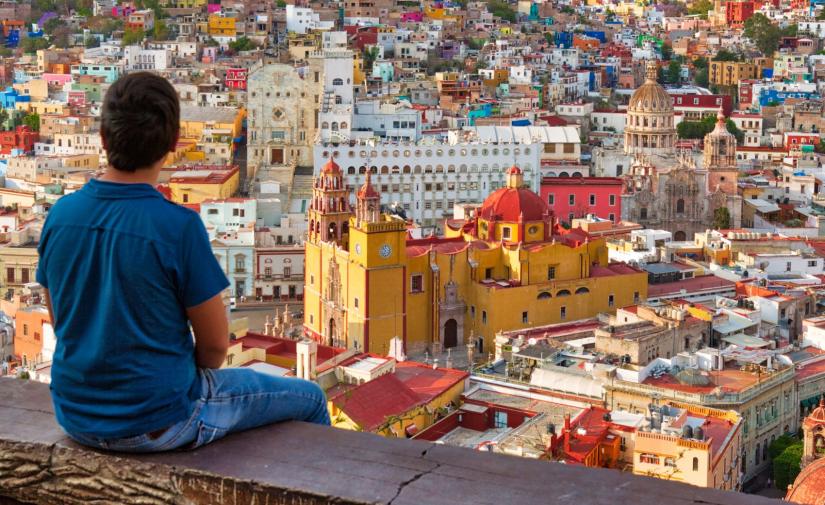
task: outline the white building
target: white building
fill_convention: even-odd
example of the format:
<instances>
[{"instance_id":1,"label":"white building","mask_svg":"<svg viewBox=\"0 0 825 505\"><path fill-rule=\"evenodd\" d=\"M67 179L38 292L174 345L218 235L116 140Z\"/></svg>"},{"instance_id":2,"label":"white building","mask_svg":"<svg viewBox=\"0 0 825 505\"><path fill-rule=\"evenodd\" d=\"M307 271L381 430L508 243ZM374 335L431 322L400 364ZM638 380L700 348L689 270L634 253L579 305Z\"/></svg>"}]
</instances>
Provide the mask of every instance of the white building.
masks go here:
<instances>
[{"instance_id":1,"label":"white building","mask_svg":"<svg viewBox=\"0 0 825 505\"><path fill-rule=\"evenodd\" d=\"M286 19L287 31L300 34L304 34L311 30L328 30L334 28L334 22L330 21L321 21L319 14L314 12L312 8L298 7L292 4L286 4Z\"/></svg>"},{"instance_id":2,"label":"white building","mask_svg":"<svg viewBox=\"0 0 825 505\"><path fill-rule=\"evenodd\" d=\"M124 66L127 71L137 71L141 70L156 71L167 69L171 61L171 52L165 49L147 49L137 45L132 45L124 47Z\"/></svg>"}]
</instances>

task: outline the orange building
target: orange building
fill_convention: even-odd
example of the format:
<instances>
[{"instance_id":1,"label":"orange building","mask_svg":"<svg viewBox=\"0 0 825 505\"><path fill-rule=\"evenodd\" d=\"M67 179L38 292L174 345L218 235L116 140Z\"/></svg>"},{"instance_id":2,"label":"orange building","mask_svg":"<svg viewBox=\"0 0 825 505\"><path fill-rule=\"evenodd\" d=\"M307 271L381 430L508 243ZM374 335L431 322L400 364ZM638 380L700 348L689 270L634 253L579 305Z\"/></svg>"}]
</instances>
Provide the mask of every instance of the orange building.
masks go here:
<instances>
[{"instance_id":1,"label":"orange building","mask_svg":"<svg viewBox=\"0 0 825 505\"><path fill-rule=\"evenodd\" d=\"M593 467L617 468L620 458L622 438L613 433L617 430L632 432L632 428L622 425L612 423L609 410L594 406L583 411L571 422L569 414L565 415L561 434L553 434L548 451L552 458L560 460L570 464L576 464Z\"/></svg>"},{"instance_id":2,"label":"orange building","mask_svg":"<svg viewBox=\"0 0 825 505\"><path fill-rule=\"evenodd\" d=\"M51 356L44 356L44 335L48 333L53 336L53 332L47 308L42 305L31 305L33 306L22 307L17 310L15 318L14 354L19 357L22 366L32 365L49 360Z\"/></svg>"}]
</instances>

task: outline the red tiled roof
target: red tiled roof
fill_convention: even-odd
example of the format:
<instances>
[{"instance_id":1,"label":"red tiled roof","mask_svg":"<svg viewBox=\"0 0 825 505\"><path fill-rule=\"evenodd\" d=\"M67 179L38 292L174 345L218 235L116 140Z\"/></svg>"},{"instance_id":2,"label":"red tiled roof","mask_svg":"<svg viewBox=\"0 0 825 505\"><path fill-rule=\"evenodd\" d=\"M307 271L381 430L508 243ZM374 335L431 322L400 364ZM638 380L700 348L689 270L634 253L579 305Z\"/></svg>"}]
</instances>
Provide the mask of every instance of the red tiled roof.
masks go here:
<instances>
[{"instance_id":1,"label":"red tiled roof","mask_svg":"<svg viewBox=\"0 0 825 505\"><path fill-rule=\"evenodd\" d=\"M330 399L334 405L344 411L348 417L366 431L372 431L385 423L388 417L405 413L416 407L425 403L416 393L393 374L385 374L336 396Z\"/></svg>"},{"instance_id":2,"label":"red tiled roof","mask_svg":"<svg viewBox=\"0 0 825 505\"><path fill-rule=\"evenodd\" d=\"M825 459L816 459L806 466L797 477L785 498L787 501L799 504L810 505L819 505L825 502Z\"/></svg>"},{"instance_id":3,"label":"red tiled roof","mask_svg":"<svg viewBox=\"0 0 825 505\"><path fill-rule=\"evenodd\" d=\"M734 288L735 284L734 282L712 275L707 275L672 282L648 285L648 297L660 296L679 293L684 289L687 294L698 292L704 290L718 288Z\"/></svg>"},{"instance_id":4,"label":"red tiled roof","mask_svg":"<svg viewBox=\"0 0 825 505\"><path fill-rule=\"evenodd\" d=\"M534 192L526 188L516 188L504 187L493 192L483 203L479 211L479 215L482 219L494 221L516 222L539 221L544 221L551 211L546 202Z\"/></svg>"},{"instance_id":5,"label":"red tiled roof","mask_svg":"<svg viewBox=\"0 0 825 505\"><path fill-rule=\"evenodd\" d=\"M405 384L422 399L428 402L434 399L468 377L469 373L458 370L446 368L433 369L431 366L411 361L396 363L395 376Z\"/></svg>"}]
</instances>

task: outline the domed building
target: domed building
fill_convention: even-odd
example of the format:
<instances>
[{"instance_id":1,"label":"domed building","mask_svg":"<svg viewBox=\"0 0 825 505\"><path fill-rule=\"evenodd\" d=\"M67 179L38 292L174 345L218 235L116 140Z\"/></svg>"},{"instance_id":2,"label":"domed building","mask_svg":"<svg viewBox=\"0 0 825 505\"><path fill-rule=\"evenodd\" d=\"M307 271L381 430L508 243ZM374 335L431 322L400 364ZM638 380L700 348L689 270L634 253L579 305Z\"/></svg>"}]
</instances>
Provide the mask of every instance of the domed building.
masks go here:
<instances>
[{"instance_id":1,"label":"domed building","mask_svg":"<svg viewBox=\"0 0 825 505\"><path fill-rule=\"evenodd\" d=\"M677 137L674 121L674 111L672 99L665 90L657 81L658 66L655 61L647 61L645 71L645 81L633 94L628 104L626 118L624 150L625 154L666 155L674 151Z\"/></svg>"},{"instance_id":2,"label":"domed building","mask_svg":"<svg viewBox=\"0 0 825 505\"><path fill-rule=\"evenodd\" d=\"M726 207L729 217L728 227L739 227L741 223L741 198L737 194L736 138L727 131L725 115L720 111L715 129L704 138L703 167L697 166L697 160L691 152L676 150L675 116L671 97L663 87L656 82L657 62L649 61L646 65L646 80L633 94L628 104L623 152L632 159L628 172L622 176L625 186L622 198L622 220L636 222L648 228L662 229L672 232L674 241L691 240L694 234L713 226L718 208Z\"/></svg>"},{"instance_id":3,"label":"domed building","mask_svg":"<svg viewBox=\"0 0 825 505\"><path fill-rule=\"evenodd\" d=\"M312 203L308 215L311 231L306 244L304 306L305 335L325 343L382 354L388 354L392 338L400 339L407 354L430 352L472 344L480 354L492 350L496 332L578 320L644 301L647 294L647 273L624 264L609 263L604 239L591 237L581 230L562 229L547 203L524 185L523 171L514 166L506 172L507 185L493 192L478 207L472 207L463 219L448 220L444 225L445 235L414 238L414 225L395 215L381 213L381 194L369 180L356 193L354 210L344 204L350 193L340 184L338 166L331 160L314 179Z\"/></svg>"},{"instance_id":4,"label":"domed building","mask_svg":"<svg viewBox=\"0 0 825 505\"><path fill-rule=\"evenodd\" d=\"M825 397L822 397L819 404L803 422L803 457L801 463L803 469L789 488L785 499L790 502L806 505L825 505Z\"/></svg>"}]
</instances>

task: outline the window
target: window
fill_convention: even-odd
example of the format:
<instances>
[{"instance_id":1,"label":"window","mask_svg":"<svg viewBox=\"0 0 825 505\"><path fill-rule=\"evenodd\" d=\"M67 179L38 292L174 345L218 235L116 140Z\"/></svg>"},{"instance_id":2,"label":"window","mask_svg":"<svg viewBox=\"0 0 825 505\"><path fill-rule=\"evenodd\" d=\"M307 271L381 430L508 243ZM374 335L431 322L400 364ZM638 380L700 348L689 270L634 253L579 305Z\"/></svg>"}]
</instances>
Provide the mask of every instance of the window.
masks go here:
<instances>
[{"instance_id":1,"label":"window","mask_svg":"<svg viewBox=\"0 0 825 505\"><path fill-rule=\"evenodd\" d=\"M637 304L640 302L640 293L637 291L635 291L634 294L634 303Z\"/></svg>"},{"instance_id":2,"label":"window","mask_svg":"<svg viewBox=\"0 0 825 505\"><path fill-rule=\"evenodd\" d=\"M572 206L573 205L575 204L575 196L574 194L570 194L568 198L568 204Z\"/></svg>"},{"instance_id":3,"label":"window","mask_svg":"<svg viewBox=\"0 0 825 505\"><path fill-rule=\"evenodd\" d=\"M358 297L355 297L354 300L354 308L359 308L359 301Z\"/></svg>"},{"instance_id":4,"label":"window","mask_svg":"<svg viewBox=\"0 0 825 505\"><path fill-rule=\"evenodd\" d=\"M816 260L809 260L808 262L808 266L811 267L816 267L817 263Z\"/></svg>"},{"instance_id":5,"label":"window","mask_svg":"<svg viewBox=\"0 0 825 505\"><path fill-rule=\"evenodd\" d=\"M596 195L594 194L590 194L589 197L589 205L593 206L596 205Z\"/></svg>"},{"instance_id":6,"label":"window","mask_svg":"<svg viewBox=\"0 0 825 505\"><path fill-rule=\"evenodd\" d=\"M283 269L283 277L285 278L289 278L291 275L291 267L287 266L286 265Z\"/></svg>"},{"instance_id":7,"label":"window","mask_svg":"<svg viewBox=\"0 0 825 505\"><path fill-rule=\"evenodd\" d=\"M644 453L640 454L640 462L643 463L659 465L659 457L656 455L647 453Z\"/></svg>"},{"instance_id":8,"label":"window","mask_svg":"<svg viewBox=\"0 0 825 505\"><path fill-rule=\"evenodd\" d=\"M548 194L548 204L550 205L554 205L554 194Z\"/></svg>"},{"instance_id":9,"label":"window","mask_svg":"<svg viewBox=\"0 0 825 505\"><path fill-rule=\"evenodd\" d=\"M615 206L616 200L616 195L609 195L609 205L611 206Z\"/></svg>"},{"instance_id":10,"label":"window","mask_svg":"<svg viewBox=\"0 0 825 505\"><path fill-rule=\"evenodd\" d=\"M269 278L272 274L272 267L265 267L264 271L264 275Z\"/></svg>"},{"instance_id":11,"label":"window","mask_svg":"<svg viewBox=\"0 0 825 505\"><path fill-rule=\"evenodd\" d=\"M418 293L423 292L423 274L413 274L411 277L411 293Z\"/></svg>"},{"instance_id":12,"label":"window","mask_svg":"<svg viewBox=\"0 0 825 505\"><path fill-rule=\"evenodd\" d=\"M34 340L36 341L40 341L41 339L40 333L38 332L34 332Z\"/></svg>"},{"instance_id":13,"label":"window","mask_svg":"<svg viewBox=\"0 0 825 505\"><path fill-rule=\"evenodd\" d=\"M494 420L495 428L507 428L507 413L502 411L496 411L494 415Z\"/></svg>"},{"instance_id":14,"label":"window","mask_svg":"<svg viewBox=\"0 0 825 505\"><path fill-rule=\"evenodd\" d=\"M207 213L210 215L217 215L218 213L218 209L208 209Z\"/></svg>"},{"instance_id":15,"label":"window","mask_svg":"<svg viewBox=\"0 0 825 505\"><path fill-rule=\"evenodd\" d=\"M243 256L237 256L235 260L235 271L238 272L243 272L245 269L245 257Z\"/></svg>"},{"instance_id":16,"label":"window","mask_svg":"<svg viewBox=\"0 0 825 505\"><path fill-rule=\"evenodd\" d=\"M7 282L10 283L14 283L15 281L15 269L13 268L7 268Z\"/></svg>"},{"instance_id":17,"label":"window","mask_svg":"<svg viewBox=\"0 0 825 505\"><path fill-rule=\"evenodd\" d=\"M523 312L522 313L522 323L524 324L528 324L528 313L529 312L525 311Z\"/></svg>"},{"instance_id":18,"label":"window","mask_svg":"<svg viewBox=\"0 0 825 505\"><path fill-rule=\"evenodd\" d=\"M676 205L676 213L679 214L683 214L685 211L685 203L683 199L678 199Z\"/></svg>"},{"instance_id":19,"label":"window","mask_svg":"<svg viewBox=\"0 0 825 505\"><path fill-rule=\"evenodd\" d=\"M491 279L493 274L493 269L491 268L486 268L485 271L485 279Z\"/></svg>"},{"instance_id":20,"label":"window","mask_svg":"<svg viewBox=\"0 0 825 505\"><path fill-rule=\"evenodd\" d=\"M548 280L552 280L556 278L556 271L555 266L549 266L548 269L547 274L547 278Z\"/></svg>"},{"instance_id":21,"label":"window","mask_svg":"<svg viewBox=\"0 0 825 505\"><path fill-rule=\"evenodd\" d=\"M610 213L608 217L608 218L611 222L615 222L615 214L611 213Z\"/></svg>"},{"instance_id":22,"label":"window","mask_svg":"<svg viewBox=\"0 0 825 505\"><path fill-rule=\"evenodd\" d=\"M560 319L563 320L561 321L566 320L566 306L562 306L561 308L560 306Z\"/></svg>"},{"instance_id":23,"label":"window","mask_svg":"<svg viewBox=\"0 0 825 505\"><path fill-rule=\"evenodd\" d=\"M23 335L26 336L28 335L28 326L29 325L25 324L23 326Z\"/></svg>"},{"instance_id":24,"label":"window","mask_svg":"<svg viewBox=\"0 0 825 505\"><path fill-rule=\"evenodd\" d=\"M699 462L698 457L693 457L692 462L692 467L693 471L698 471L699 469Z\"/></svg>"},{"instance_id":25,"label":"window","mask_svg":"<svg viewBox=\"0 0 825 505\"><path fill-rule=\"evenodd\" d=\"M482 310L482 323L485 324L487 323L487 314L486 310Z\"/></svg>"},{"instance_id":26,"label":"window","mask_svg":"<svg viewBox=\"0 0 825 505\"><path fill-rule=\"evenodd\" d=\"M791 262L787 262L786 265L786 271L790 272L792 269L792 264Z\"/></svg>"},{"instance_id":27,"label":"window","mask_svg":"<svg viewBox=\"0 0 825 505\"><path fill-rule=\"evenodd\" d=\"M645 220L648 218L648 214L647 209L646 207L642 207L641 209L640 207L640 219Z\"/></svg>"},{"instance_id":28,"label":"window","mask_svg":"<svg viewBox=\"0 0 825 505\"><path fill-rule=\"evenodd\" d=\"M609 307L614 307L614 295L612 294L611 293L608 297L608 303Z\"/></svg>"},{"instance_id":29,"label":"window","mask_svg":"<svg viewBox=\"0 0 825 505\"><path fill-rule=\"evenodd\" d=\"M665 457L664 460L664 465L668 467L676 468L676 460L672 457Z\"/></svg>"},{"instance_id":30,"label":"window","mask_svg":"<svg viewBox=\"0 0 825 505\"><path fill-rule=\"evenodd\" d=\"M511 237L511 228L509 227L503 227L502 230L502 239L505 240L509 240Z\"/></svg>"}]
</instances>

